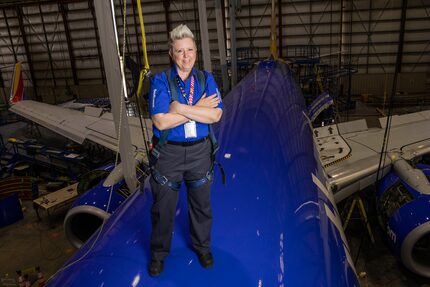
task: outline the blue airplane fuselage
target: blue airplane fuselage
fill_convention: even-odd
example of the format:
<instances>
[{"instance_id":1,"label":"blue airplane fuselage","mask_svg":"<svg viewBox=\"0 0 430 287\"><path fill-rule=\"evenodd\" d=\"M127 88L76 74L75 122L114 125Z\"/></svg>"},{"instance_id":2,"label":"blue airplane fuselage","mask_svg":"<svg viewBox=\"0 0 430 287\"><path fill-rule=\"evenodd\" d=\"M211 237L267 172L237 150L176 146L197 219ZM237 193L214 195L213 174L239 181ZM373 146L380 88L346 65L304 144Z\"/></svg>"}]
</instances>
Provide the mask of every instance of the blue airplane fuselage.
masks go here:
<instances>
[{"instance_id":1,"label":"blue airplane fuselage","mask_svg":"<svg viewBox=\"0 0 430 287\"><path fill-rule=\"evenodd\" d=\"M158 278L150 278L147 269L150 259L149 243L151 230L150 213L152 198L148 181L125 201L106 222L51 280L49 286L239 286L319 286L334 287L359 286L339 217L331 193L326 190L324 176L313 144L312 129L306 116L303 97L287 65L277 61L264 61L244 78L224 100L224 113L221 121L214 127L220 146L216 159L223 164L227 178L226 184L222 185L220 173L216 170L212 193L213 224L212 229L212 249L216 263L212 269L204 269L199 265L197 256L191 251L188 227L186 189L181 189L178 203L171 251L165 262L165 270Z\"/></svg>"}]
</instances>

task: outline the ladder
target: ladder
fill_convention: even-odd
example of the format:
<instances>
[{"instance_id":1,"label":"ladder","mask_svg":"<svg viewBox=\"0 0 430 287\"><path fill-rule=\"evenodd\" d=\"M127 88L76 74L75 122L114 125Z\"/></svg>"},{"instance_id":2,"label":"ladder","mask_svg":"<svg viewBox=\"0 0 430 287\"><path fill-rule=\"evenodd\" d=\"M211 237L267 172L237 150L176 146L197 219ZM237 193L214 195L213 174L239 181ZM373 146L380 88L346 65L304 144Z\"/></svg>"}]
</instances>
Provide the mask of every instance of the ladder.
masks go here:
<instances>
[{"instance_id":1,"label":"ladder","mask_svg":"<svg viewBox=\"0 0 430 287\"><path fill-rule=\"evenodd\" d=\"M345 232L347 228L353 212L356 207L359 209L360 217L364 225L365 225L372 243L376 243L369 223L367 214L365 209L364 206L362 198L358 195L356 195L351 198L350 198L348 203L346 205L344 211L348 209L348 212L345 220L343 226ZM343 216L344 212L342 212Z\"/></svg>"}]
</instances>

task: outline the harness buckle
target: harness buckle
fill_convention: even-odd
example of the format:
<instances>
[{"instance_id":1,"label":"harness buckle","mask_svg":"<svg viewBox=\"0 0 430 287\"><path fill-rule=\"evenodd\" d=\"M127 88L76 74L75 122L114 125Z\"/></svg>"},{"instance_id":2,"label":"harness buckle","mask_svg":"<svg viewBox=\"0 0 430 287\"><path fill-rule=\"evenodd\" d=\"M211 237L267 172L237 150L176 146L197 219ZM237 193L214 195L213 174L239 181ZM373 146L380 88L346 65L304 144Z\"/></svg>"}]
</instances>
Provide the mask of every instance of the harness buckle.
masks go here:
<instances>
[{"instance_id":1,"label":"harness buckle","mask_svg":"<svg viewBox=\"0 0 430 287\"><path fill-rule=\"evenodd\" d=\"M212 169L208 171L205 177L206 177L208 181L211 181L213 178L214 173L213 172L213 167Z\"/></svg>"},{"instance_id":2,"label":"harness buckle","mask_svg":"<svg viewBox=\"0 0 430 287\"><path fill-rule=\"evenodd\" d=\"M155 165L159 158L160 154L159 150L155 147L153 147L149 154L149 163L151 168L155 168Z\"/></svg>"},{"instance_id":3,"label":"harness buckle","mask_svg":"<svg viewBox=\"0 0 430 287\"><path fill-rule=\"evenodd\" d=\"M151 156L155 158L156 159L158 159L160 155L160 153L156 146L152 148L151 152Z\"/></svg>"},{"instance_id":4,"label":"harness buckle","mask_svg":"<svg viewBox=\"0 0 430 287\"><path fill-rule=\"evenodd\" d=\"M154 168L151 168L151 173L154 179L157 183L161 185L165 185L168 181L168 180L165 176L161 175L159 171Z\"/></svg>"},{"instance_id":5,"label":"harness buckle","mask_svg":"<svg viewBox=\"0 0 430 287\"><path fill-rule=\"evenodd\" d=\"M212 157L213 155L214 159L219 149L219 146L216 144L217 145L213 146Z\"/></svg>"},{"instance_id":6,"label":"harness buckle","mask_svg":"<svg viewBox=\"0 0 430 287\"><path fill-rule=\"evenodd\" d=\"M168 179L164 176L160 175L158 178L158 180L157 180L160 185L165 185L168 181Z\"/></svg>"}]
</instances>

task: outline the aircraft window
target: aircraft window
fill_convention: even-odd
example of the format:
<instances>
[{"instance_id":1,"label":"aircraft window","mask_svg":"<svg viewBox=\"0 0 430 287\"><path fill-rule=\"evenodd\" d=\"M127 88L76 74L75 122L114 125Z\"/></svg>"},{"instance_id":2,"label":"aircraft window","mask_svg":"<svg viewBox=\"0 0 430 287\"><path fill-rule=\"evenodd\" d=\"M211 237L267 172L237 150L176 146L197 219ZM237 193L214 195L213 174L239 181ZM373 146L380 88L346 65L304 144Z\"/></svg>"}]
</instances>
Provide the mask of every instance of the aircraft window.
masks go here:
<instances>
[{"instance_id":1,"label":"aircraft window","mask_svg":"<svg viewBox=\"0 0 430 287\"><path fill-rule=\"evenodd\" d=\"M384 228L387 226L388 221L395 212L406 203L410 202L413 198L412 196L402 182L397 182L399 183L394 184L390 189L385 192L380 201L378 205L378 209L381 223Z\"/></svg>"}]
</instances>

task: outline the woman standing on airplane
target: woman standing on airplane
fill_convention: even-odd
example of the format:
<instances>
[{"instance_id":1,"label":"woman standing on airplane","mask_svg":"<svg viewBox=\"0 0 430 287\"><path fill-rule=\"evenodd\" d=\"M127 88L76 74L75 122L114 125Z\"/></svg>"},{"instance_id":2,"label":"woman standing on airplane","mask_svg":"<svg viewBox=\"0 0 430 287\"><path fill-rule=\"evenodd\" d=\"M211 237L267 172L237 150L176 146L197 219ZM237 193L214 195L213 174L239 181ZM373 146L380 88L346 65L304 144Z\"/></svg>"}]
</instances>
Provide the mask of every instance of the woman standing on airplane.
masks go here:
<instances>
[{"instance_id":1,"label":"woman standing on airplane","mask_svg":"<svg viewBox=\"0 0 430 287\"><path fill-rule=\"evenodd\" d=\"M152 228L151 243L151 261L148 272L152 276L158 276L163 270L165 256L169 254L178 197L178 190L183 180L186 184L188 196L188 213L190 225L190 235L193 249L197 254L201 265L206 268L211 267L214 262L211 251L210 238L212 219L212 212L210 202L210 193L213 169L213 144L209 125L220 120L222 113L222 103L216 82L211 74L205 71L200 71L194 68L197 53L197 49L193 34L186 25L180 25L170 32L169 47L169 54L175 64L168 70L154 76L151 80L150 96L149 100L151 118L153 122L153 148L150 161L152 175L150 180L153 197L153 203L151 211Z\"/></svg>"}]
</instances>

